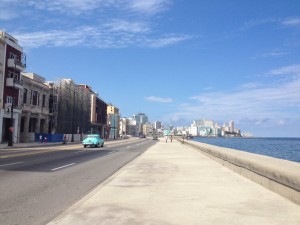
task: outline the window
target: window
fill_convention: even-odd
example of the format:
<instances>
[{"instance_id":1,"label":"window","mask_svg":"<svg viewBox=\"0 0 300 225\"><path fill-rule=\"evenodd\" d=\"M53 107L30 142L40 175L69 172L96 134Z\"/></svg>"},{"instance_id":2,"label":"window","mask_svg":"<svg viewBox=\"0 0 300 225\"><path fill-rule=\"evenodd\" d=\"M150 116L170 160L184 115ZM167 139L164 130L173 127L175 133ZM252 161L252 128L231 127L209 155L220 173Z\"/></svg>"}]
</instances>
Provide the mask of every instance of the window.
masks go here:
<instances>
[{"instance_id":1,"label":"window","mask_svg":"<svg viewBox=\"0 0 300 225\"><path fill-rule=\"evenodd\" d=\"M7 96L6 99L6 103L12 104L13 101L13 97L11 96Z\"/></svg>"},{"instance_id":2,"label":"window","mask_svg":"<svg viewBox=\"0 0 300 225\"><path fill-rule=\"evenodd\" d=\"M43 95L42 102L42 107L45 107L46 99L46 95Z\"/></svg>"},{"instance_id":3,"label":"window","mask_svg":"<svg viewBox=\"0 0 300 225\"><path fill-rule=\"evenodd\" d=\"M15 59L16 57L16 55L10 52L9 55L9 59Z\"/></svg>"},{"instance_id":4,"label":"window","mask_svg":"<svg viewBox=\"0 0 300 225\"><path fill-rule=\"evenodd\" d=\"M18 80L18 74L16 73L11 72L13 71L8 71L7 78L15 78L13 79Z\"/></svg>"},{"instance_id":5,"label":"window","mask_svg":"<svg viewBox=\"0 0 300 225\"><path fill-rule=\"evenodd\" d=\"M25 87L24 89L23 94L23 103L26 104L27 102L27 95L28 91Z\"/></svg>"},{"instance_id":6,"label":"window","mask_svg":"<svg viewBox=\"0 0 300 225\"><path fill-rule=\"evenodd\" d=\"M38 104L38 92L36 91L31 91L31 105L33 105L37 106Z\"/></svg>"}]
</instances>

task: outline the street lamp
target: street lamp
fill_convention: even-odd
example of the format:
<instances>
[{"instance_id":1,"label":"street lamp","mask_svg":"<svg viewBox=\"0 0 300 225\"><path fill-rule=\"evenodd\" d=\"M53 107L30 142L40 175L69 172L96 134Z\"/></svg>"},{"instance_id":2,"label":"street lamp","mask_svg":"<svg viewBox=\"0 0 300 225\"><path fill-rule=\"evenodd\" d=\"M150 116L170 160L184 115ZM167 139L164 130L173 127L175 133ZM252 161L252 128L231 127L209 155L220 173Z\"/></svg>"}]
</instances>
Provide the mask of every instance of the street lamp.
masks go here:
<instances>
[{"instance_id":1,"label":"street lamp","mask_svg":"<svg viewBox=\"0 0 300 225\"><path fill-rule=\"evenodd\" d=\"M74 118L75 104L75 90L72 91L74 92L73 99L73 108L72 112L73 110L72 115L72 119L71 134L72 132L71 137L71 142L74 142L74 133L73 135L74 131L73 133L74 129Z\"/></svg>"},{"instance_id":2,"label":"street lamp","mask_svg":"<svg viewBox=\"0 0 300 225\"><path fill-rule=\"evenodd\" d=\"M13 146L13 116L14 102L14 98L12 95L12 101L10 109L11 107L11 115L10 124L9 133L9 137L8 146ZM12 92L14 95L14 77L13 80L13 92Z\"/></svg>"},{"instance_id":3,"label":"street lamp","mask_svg":"<svg viewBox=\"0 0 300 225\"><path fill-rule=\"evenodd\" d=\"M114 117L114 139L116 139L115 135L116 133L116 129L115 125L116 127L115 121L116 123L116 119L115 114L112 115L114 115L113 119Z\"/></svg>"}]
</instances>

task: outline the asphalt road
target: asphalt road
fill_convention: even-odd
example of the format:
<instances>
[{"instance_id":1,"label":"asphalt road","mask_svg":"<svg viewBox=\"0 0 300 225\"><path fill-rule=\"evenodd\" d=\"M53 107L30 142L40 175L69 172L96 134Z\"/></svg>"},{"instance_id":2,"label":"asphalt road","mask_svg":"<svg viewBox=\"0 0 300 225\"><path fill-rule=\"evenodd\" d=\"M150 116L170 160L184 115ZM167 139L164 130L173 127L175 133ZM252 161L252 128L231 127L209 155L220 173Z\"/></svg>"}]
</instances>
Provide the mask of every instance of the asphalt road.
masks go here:
<instances>
[{"instance_id":1,"label":"asphalt road","mask_svg":"<svg viewBox=\"0 0 300 225\"><path fill-rule=\"evenodd\" d=\"M0 225L25 225L46 224L71 205L80 199L85 195L115 172L149 148L155 141L148 139L138 139L129 141L107 142L103 148L88 148L84 149L82 145L45 146L37 148L29 148L17 150L0 150Z\"/></svg>"}]
</instances>

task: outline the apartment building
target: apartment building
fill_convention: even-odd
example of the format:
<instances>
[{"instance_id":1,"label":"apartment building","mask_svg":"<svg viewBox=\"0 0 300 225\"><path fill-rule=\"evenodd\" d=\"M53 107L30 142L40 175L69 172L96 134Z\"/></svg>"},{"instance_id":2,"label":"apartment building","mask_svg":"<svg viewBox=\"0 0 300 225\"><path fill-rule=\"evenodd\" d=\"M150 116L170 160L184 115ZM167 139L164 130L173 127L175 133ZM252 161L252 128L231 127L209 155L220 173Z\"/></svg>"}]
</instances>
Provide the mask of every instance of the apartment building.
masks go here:
<instances>
[{"instance_id":1,"label":"apartment building","mask_svg":"<svg viewBox=\"0 0 300 225\"><path fill-rule=\"evenodd\" d=\"M20 127L22 108L22 100L20 97L21 92L23 89L23 83L21 77L21 71L25 70L26 64L26 57L23 52L23 48L18 44L18 40L4 31L0 31L0 143L4 142L8 142L9 146L13 143L19 142L20 138Z\"/></svg>"},{"instance_id":2,"label":"apartment building","mask_svg":"<svg viewBox=\"0 0 300 225\"><path fill-rule=\"evenodd\" d=\"M49 133L49 121L51 115L49 111L49 101L51 90L45 81L45 78L34 73L21 73L23 82L23 89L20 95L22 104L22 112L20 128L20 142L27 142L34 141L34 133Z\"/></svg>"},{"instance_id":3,"label":"apartment building","mask_svg":"<svg viewBox=\"0 0 300 225\"><path fill-rule=\"evenodd\" d=\"M107 128L107 103L99 97L98 93L93 91L92 90L90 87L91 97L91 133L96 133L100 134L101 138L105 138L105 131ZM89 86L85 85L80 85L84 88L86 88Z\"/></svg>"},{"instance_id":4,"label":"apartment building","mask_svg":"<svg viewBox=\"0 0 300 225\"><path fill-rule=\"evenodd\" d=\"M108 104L107 107L107 115L108 129L110 129L106 131L109 139L115 139L119 137L120 129L120 122L119 109L115 106L111 104Z\"/></svg>"}]
</instances>

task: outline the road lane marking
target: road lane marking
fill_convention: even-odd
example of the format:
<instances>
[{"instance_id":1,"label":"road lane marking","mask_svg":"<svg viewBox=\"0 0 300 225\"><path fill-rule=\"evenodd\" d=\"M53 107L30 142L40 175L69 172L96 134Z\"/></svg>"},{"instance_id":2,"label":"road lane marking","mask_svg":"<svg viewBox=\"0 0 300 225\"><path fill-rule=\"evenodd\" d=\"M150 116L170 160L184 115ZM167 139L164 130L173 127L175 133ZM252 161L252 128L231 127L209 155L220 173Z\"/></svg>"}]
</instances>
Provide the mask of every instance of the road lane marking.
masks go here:
<instances>
[{"instance_id":1,"label":"road lane marking","mask_svg":"<svg viewBox=\"0 0 300 225\"><path fill-rule=\"evenodd\" d=\"M52 171L54 171L67 167L71 166L76 164L77 163L72 163L67 165L66 165L52 169Z\"/></svg>"},{"instance_id":2,"label":"road lane marking","mask_svg":"<svg viewBox=\"0 0 300 225\"><path fill-rule=\"evenodd\" d=\"M127 148L131 148L131 146L127 146L126 148L129 149Z\"/></svg>"},{"instance_id":3,"label":"road lane marking","mask_svg":"<svg viewBox=\"0 0 300 225\"><path fill-rule=\"evenodd\" d=\"M17 162L13 163L1 165L0 166L1 167L12 165L23 163L24 162Z\"/></svg>"},{"instance_id":4,"label":"road lane marking","mask_svg":"<svg viewBox=\"0 0 300 225\"><path fill-rule=\"evenodd\" d=\"M113 151L108 153L106 154L109 155L115 153L117 151Z\"/></svg>"}]
</instances>

